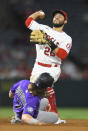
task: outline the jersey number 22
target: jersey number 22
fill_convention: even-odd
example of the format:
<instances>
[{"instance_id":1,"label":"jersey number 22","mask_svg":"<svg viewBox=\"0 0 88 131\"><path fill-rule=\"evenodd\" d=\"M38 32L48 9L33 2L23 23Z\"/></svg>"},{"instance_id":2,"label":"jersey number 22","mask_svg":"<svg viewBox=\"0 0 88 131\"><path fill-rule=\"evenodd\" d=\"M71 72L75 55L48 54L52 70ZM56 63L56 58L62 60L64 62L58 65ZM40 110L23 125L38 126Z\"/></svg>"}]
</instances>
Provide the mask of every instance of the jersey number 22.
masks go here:
<instances>
[{"instance_id":1,"label":"jersey number 22","mask_svg":"<svg viewBox=\"0 0 88 131\"><path fill-rule=\"evenodd\" d=\"M55 56L55 53L51 52L51 49L47 46L46 45L44 52L45 55L50 56Z\"/></svg>"}]
</instances>

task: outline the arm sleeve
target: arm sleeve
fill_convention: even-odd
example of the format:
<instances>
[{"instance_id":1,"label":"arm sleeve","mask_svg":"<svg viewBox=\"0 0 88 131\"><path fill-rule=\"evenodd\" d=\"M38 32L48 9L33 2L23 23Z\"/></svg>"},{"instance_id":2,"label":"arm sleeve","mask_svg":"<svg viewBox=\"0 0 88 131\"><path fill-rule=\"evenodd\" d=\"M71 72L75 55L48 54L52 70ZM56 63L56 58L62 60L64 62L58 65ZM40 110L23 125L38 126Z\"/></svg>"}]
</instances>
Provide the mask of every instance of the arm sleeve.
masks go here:
<instances>
[{"instance_id":1,"label":"arm sleeve","mask_svg":"<svg viewBox=\"0 0 88 131\"><path fill-rule=\"evenodd\" d=\"M36 101L32 101L31 103L26 105L24 108L24 110L22 114L28 114L35 118L37 117L39 108L39 101L35 102Z\"/></svg>"},{"instance_id":2,"label":"arm sleeve","mask_svg":"<svg viewBox=\"0 0 88 131\"><path fill-rule=\"evenodd\" d=\"M26 19L25 23L26 27L30 29L31 30L43 30L44 29L44 25L38 23L34 20L32 19L34 18L30 17Z\"/></svg>"},{"instance_id":3,"label":"arm sleeve","mask_svg":"<svg viewBox=\"0 0 88 131\"><path fill-rule=\"evenodd\" d=\"M63 44L60 44L56 54L60 59L64 60L68 55L68 53L69 53L72 46L72 40L70 40L70 41L62 43Z\"/></svg>"},{"instance_id":4,"label":"arm sleeve","mask_svg":"<svg viewBox=\"0 0 88 131\"><path fill-rule=\"evenodd\" d=\"M32 116L33 117L35 113L35 108L34 107L30 105L26 105L22 114L28 114Z\"/></svg>"},{"instance_id":5,"label":"arm sleeve","mask_svg":"<svg viewBox=\"0 0 88 131\"><path fill-rule=\"evenodd\" d=\"M68 55L69 51L70 52L72 45L72 39L69 39L68 41L61 43L60 42L59 48L60 48L66 51Z\"/></svg>"},{"instance_id":6,"label":"arm sleeve","mask_svg":"<svg viewBox=\"0 0 88 131\"><path fill-rule=\"evenodd\" d=\"M12 93L15 93L15 91L19 85L19 82L18 82L14 84L13 84L10 89Z\"/></svg>"}]
</instances>

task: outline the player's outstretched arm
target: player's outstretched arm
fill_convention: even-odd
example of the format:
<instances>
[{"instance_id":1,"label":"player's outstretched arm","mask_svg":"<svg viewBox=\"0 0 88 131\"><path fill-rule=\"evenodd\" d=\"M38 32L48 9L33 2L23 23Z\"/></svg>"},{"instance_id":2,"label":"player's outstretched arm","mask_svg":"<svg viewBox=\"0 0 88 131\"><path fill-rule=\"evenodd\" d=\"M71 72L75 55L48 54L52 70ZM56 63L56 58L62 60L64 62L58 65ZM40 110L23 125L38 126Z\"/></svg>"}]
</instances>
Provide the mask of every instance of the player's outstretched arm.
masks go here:
<instances>
[{"instance_id":1,"label":"player's outstretched arm","mask_svg":"<svg viewBox=\"0 0 88 131\"><path fill-rule=\"evenodd\" d=\"M34 21L38 18L43 19L45 17L45 13L41 10L39 11L38 11L30 15L29 16L26 20L25 23L26 27L30 29L31 30L38 30L42 28L41 25Z\"/></svg>"},{"instance_id":2,"label":"player's outstretched arm","mask_svg":"<svg viewBox=\"0 0 88 131\"><path fill-rule=\"evenodd\" d=\"M37 11L29 16L28 18L30 18L30 17L34 19L35 20L38 18L43 19L45 17L45 13L41 10L39 11Z\"/></svg>"},{"instance_id":3,"label":"player's outstretched arm","mask_svg":"<svg viewBox=\"0 0 88 131\"><path fill-rule=\"evenodd\" d=\"M33 118L31 115L27 114L23 114L22 116L22 120L24 123L31 124L39 125L43 125L44 123L39 122L38 120Z\"/></svg>"}]
</instances>

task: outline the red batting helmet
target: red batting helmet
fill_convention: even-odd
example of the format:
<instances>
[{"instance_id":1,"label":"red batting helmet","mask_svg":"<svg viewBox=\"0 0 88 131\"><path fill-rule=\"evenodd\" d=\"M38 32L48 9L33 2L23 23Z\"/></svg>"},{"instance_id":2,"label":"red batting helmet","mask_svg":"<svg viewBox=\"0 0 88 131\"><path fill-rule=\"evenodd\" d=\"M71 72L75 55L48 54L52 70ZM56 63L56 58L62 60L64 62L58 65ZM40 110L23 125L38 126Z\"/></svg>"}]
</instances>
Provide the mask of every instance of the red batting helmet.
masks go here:
<instances>
[{"instance_id":1,"label":"red batting helmet","mask_svg":"<svg viewBox=\"0 0 88 131\"><path fill-rule=\"evenodd\" d=\"M68 17L66 12L62 10L56 9L53 13L53 18L55 14L58 13L62 14L65 18L65 20L68 20Z\"/></svg>"}]
</instances>

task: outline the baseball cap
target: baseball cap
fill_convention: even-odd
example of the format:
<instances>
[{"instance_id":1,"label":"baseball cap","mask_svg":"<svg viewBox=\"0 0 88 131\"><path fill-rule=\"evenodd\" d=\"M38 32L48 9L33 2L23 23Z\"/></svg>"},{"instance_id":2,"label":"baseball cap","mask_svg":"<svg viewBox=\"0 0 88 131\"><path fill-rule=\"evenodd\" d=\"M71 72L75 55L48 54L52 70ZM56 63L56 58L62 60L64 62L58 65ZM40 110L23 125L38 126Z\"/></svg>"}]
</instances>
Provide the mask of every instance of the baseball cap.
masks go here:
<instances>
[{"instance_id":1,"label":"baseball cap","mask_svg":"<svg viewBox=\"0 0 88 131\"><path fill-rule=\"evenodd\" d=\"M35 86L39 88L40 86L40 88L44 88L51 87L54 81L54 79L50 74L45 72L46 73L42 73L38 78L34 84L35 84Z\"/></svg>"},{"instance_id":2,"label":"baseball cap","mask_svg":"<svg viewBox=\"0 0 88 131\"><path fill-rule=\"evenodd\" d=\"M58 13L62 14L65 18L65 20L68 20L68 17L66 12L62 10L57 9L53 12L52 16L53 14L53 18L55 14Z\"/></svg>"}]
</instances>

